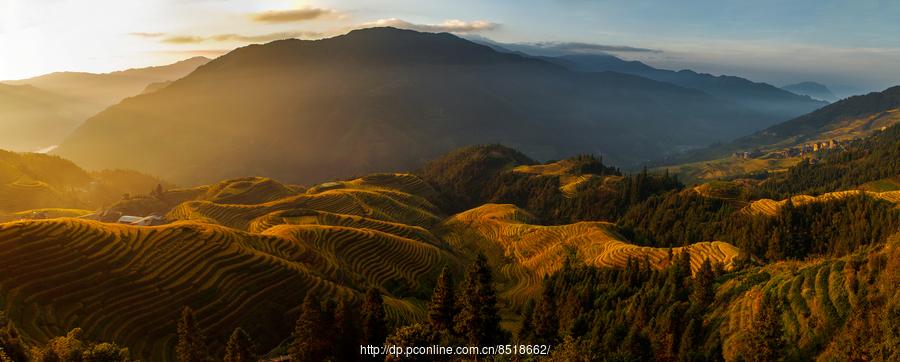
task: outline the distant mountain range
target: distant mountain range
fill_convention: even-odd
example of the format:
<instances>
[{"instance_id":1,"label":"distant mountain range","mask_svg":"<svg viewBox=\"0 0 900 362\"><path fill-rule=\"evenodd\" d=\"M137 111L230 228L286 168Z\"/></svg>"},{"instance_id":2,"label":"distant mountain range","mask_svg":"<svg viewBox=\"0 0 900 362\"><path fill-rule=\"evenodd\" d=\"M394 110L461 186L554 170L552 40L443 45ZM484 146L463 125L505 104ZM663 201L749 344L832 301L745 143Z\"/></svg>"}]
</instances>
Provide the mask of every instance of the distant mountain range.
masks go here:
<instances>
[{"instance_id":1,"label":"distant mountain range","mask_svg":"<svg viewBox=\"0 0 900 362\"><path fill-rule=\"evenodd\" d=\"M639 61L627 61L610 54L598 53L587 54L548 52L538 47L520 44L506 44L494 42L488 39L478 37L473 40L499 51L531 56L566 67L573 70L585 72L615 72L640 76L646 78L702 91L714 97L737 103L766 115L771 121L770 125L810 112L827 104L804 93L797 93L785 90L766 83L755 82L740 77L724 75L718 76L686 70L675 71L655 68Z\"/></svg>"},{"instance_id":2,"label":"distant mountain range","mask_svg":"<svg viewBox=\"0 0 900 362\"><path fill-rule=\"evenodd\" d=\"M617 72L582 73L542 59L501 52L446 33L437 34L387 28L370 28L319 41L286 40L241 48L199 67L197 71L161 89L125 100L90 119L59 147L57 153L89 168L137 168L179 183L196 183L254 174L278 178L291 182L310 182L382 170L411 169L437 154L465 145L498 142L519 148L536 159L552 159L575 153L598 153L619 164L636 166L657 156L736 137L778 122L782 116L756 111L756 107L673 84ZM781 94L809 110L821 104L777 89Z\"/></svg>"},{"instance_id":3,"label":"distant mountain range","mask_svg":"<svg viewBox=\"0 0 900 362\"><path fill-rule=\"evenodd\" d=\"M678 160L682 162L704 160L719 158L738 151L767 150L796 146L807 142L840 139L862 138L882 129L900 122L900 85L878 92L874 92L864 95L850 97L834 103L815 111L729 142L685 154Z\"/></svg>"},{"instance_id":4,"label":"distant mountain range","mask_svg":"<svg viewBox=\"0 0 900 362\"><path fill-rule=\"evenodd\" d=\"M192 71L210 59L199 57L164 66L134 69L103 74L72 72L53 73L29 79L0 82L0 148L15 151L44 151L56 146L85 120L95 114L127 97L138 95L150 85L178 79Z\"/></svg>"},{"instance_id":5,"label":"distant mountain range","mask_svg":"<svg viewBox=\"0 0 900 362\"><path fill-rule=\"evenodd\" d=\"M90 109L77 100L27 85L11 85L0 83L0 145L6 149L18 151L34 151L57 144L73 130L88 116Z\"/></svg>"},{"instance_id":6,"label":"distant mountain range","mask_svg":"<svg viewBox=\"0 0 900 362\"><path fill-rule=\"evenodd\" d=\"M201 65L205 64L211 60L204 57L194 57L168 65L131 69L107 73L67 72L57 72L31 78L18 80L1 81L6 84L23 85L29 85L62 95L82 102L86 105L91 106L95 113L128 97L140 94L149 84L175 80L187 75Z\"/></svg>"},{"instance_id":7,"label":"distant mountain range","mask_svg":"<svg viewBox=\"0 0 900 362\"><path fill-rule=\"evenodd\" d=\"M807 81L794 84L787 85L781 88L791 92L802 95L806 95L812 98L829 102L834 102L840 99L826 86L816 82Z\"/></svg>"}]
</instances>

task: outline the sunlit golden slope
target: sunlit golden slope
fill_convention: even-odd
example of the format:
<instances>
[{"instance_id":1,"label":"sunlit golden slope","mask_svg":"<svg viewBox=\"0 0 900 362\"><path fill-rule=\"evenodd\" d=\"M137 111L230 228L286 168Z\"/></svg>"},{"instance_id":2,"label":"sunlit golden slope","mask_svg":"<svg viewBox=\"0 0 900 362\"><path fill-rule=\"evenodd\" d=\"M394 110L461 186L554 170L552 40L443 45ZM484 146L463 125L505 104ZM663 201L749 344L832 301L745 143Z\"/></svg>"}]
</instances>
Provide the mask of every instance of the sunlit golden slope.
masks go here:
<instances>
[{"instance_id":1,"label":"sunlit golden slope","mask_svg":"<svg viewBox=\"0 0 900 362\"><path fill-rule=\"evenodd\" d=\"M258 204L249 205L223 204L207 201L192 201L181 204L168 214L170 220L196 220L224 225L242 230L249 230L253 220L274 212L298 209L311 209L341 214L361 216L379 220L423 227L428 227L439 222L439 212L433 204L424 198L401 190L419 193L433 191L417 177L409 175L395 175L394 177L380 176L373 178L363 178L342 182L330 182L310 188L305 193Z\"/></svg>"},{"instance_id":2,"label":"sunlit golden slope","mask_svg":"<svg viewBox=\"0 0 900 362\"><path fill-rule=\"evenodd\" d=\"M207 187L205 193L198 199L225 204L256 204L271 201L298 194L301 191L289 187L272 179L260 177L249 177L227 180Z\"/></svg>"},{"instance_id":3,"label":"sunlit golden slope","mask_svg":"<svg viewBox=\"0 0 900 362\"><path fill-rule=\"evenodd\" d=\"M51 208L69 208L92 209L114 202L121 198L123 194L136 193L147 193L158 184L166 184L157 178L134 171L122 170L107 170L89 173L70 161L56 156L34 153L19 153L0 150L0 214L11 214L34 209Z\"/></svg>"},{"instance_id":4,"label":"sunlit golden slope","mask_svg":"<svg viewBox=\"0 0 900 362\"><path fill-rule=\"evenodd\" d=\"M817 196L799 195L791 197L791 201L796 205L800 205L815 202L821 202L849 197L864 194L868 196L894 203L900 203L900 191L875 192L855 190L842 191L827 193ZM752 214L774 216L778 211L787 201L787 199L779 201L768 199L762 199L751 202L748 206L743 209L743 211Z\"/></svg>"},{"instance_id":5,"label":"sunlit golden slope","mask_svg":"<svg viewBox=\"0 0 900 362\"><path fill-rule=\"evenodd\" d=\"M2 306L27 338L42 342L75 327L81 327L93 338L118 342L131 348L135 355L150 360L170 360L174 345L174 323L182 306L191 306L198 310L200 324L214 344L223 343L232 327L240 326L248 330L269 349L288 335L300 301L308 291L329 299L342 295L358 298L360 291L370 286L381 287L387 294L388 315L393 319L422 318L421 302L396 299L390 295L426 295L431 283L444 264L458 267L456 259L436 246L373 230L315 225L280 225L260 234L251 234L215 225L185 222L156 227L135 227L72 219L12 222L0 225L0 286Z\"/></svg>"},{"instance_id":6,"label":"sunlit golden slope","mask_svg":"<svg viewBox=\"0 0 900 362\"><path fill-rule=\"evenodd\" d=\"M622 179L622 176L599 176L582 172L576 168L584 164L575 158L570 158L554 162L544 164L530 165L522 165L514 168L512 172L546 176L554 176L559 178L560 190L565 197L572 197L578 192L593 186L607 186Z\"/></svg>"},{"instance_id":7,"label":"sunlit golden slope","mask_svg":"<svg viewBox=\"0 0 900 362\"><path fill-rule=\"evenodd\" d=\"M162 204L188 198L167 215L175 223L154 227L138 227L76 219L33 220L0 224L0 310L6 311L27 338L41 342L79 326L96 339L115 341L132 349L136 356L149 360L170 360L174 345L174 323L182 306L192 306L199 311L200 323L216 348L220 348L230 330L241 325L267 348L275 347L289 332L305 293L314 292L323 300L345 295L355 299L368 288L378 288L385 294L389 317L400 322L424 318L424 302L430 296L432 284L445 265L455 272L463 269L464 259L427 229L440 222L438 210L422 196L436 197L435 191L417 177L404 174L385 174L319 185L306 191L263 178L236 179L198 188L167 190L164 194L131 200L154 200ZM82 210L43 210L50 216L81 216Z\"/></svg>"},{"instance_id":8,"label":"sunlit golden slope","mask_svg":"<svg viewBox=\"0 0 900 362\"><path fill-rule=\"evenodd\" d=\"M433 234L424 228L400 223L385 221L353 215L341 214L327 212L308 209L293 209L282 211L276 211L255 219L250 223L249 232L262 233L278 225L325 225L374 230L434 245L442 244Z\"/></svg>"},{"instance_id":9,"label":"sunlit golden slope","mask_svg":"<svg viewBox=\"0 0 900 362\"><path fill-rule=\"evenodd\" d=\"M540 287L540 282L543 277L561 268L565 255L570 251L575 251L579 259L591 265L623 267L630 257L642 260L646 257L654 267L664 267L670 263L669 257L670 249L664 248L641 247L627 243L613 224L604 222L580 222L575 224L555 226L542 226L529 224L535 219L526 212L513 205L489 204L455 215L444 222L439 229L442 238L459 250L482 250L501 275L500 281L504 284L503 294L515 303L535 294ZM683 248L671 249L672 254L676 255L685 249L690 249L692 266L695 270L707 257L714 263L721 263L729 268L738 256L739 249L725 242L702 242Z\"/></svg>"}]
</instances>

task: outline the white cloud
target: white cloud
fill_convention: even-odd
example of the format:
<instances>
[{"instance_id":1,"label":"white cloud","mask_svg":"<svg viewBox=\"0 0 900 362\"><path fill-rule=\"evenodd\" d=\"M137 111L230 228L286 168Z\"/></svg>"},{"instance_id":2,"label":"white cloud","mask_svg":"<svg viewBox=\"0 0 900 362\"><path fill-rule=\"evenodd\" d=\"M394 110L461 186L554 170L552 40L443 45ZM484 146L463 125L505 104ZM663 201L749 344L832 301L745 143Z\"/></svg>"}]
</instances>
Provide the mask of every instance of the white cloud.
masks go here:
<instances>
[{"instance_id":1,"label":"white cloud","mask_svg":"<svg viewBox=\"0 0 900 362\"><path fill-rule=\"evenodd\" d=\"M301 22L326 18L339 18L344 16L336 10L331 9L308 7L288 10L277 10L255 13L250 16L253 21L267 23L278 23Z\"/></svg>"},{"instance_id":2,"label":"white cloud","mask_svg":"<svg viewBox=\"0 0 900 362\"><path fill-rule=\"evenodd\" d=\"M465 21L453 19L444 21L438 24L419 24L413 23L397 18L390 18L388 19L382 19L357 25L357 28L380 27L393 27L419 31L426 32L440 32L469 33L489 31L499 28L500 24L492 22L480 20L472 21Z\"/></svg>"},{"instance_id":3,"label":"white cloud","mask_svg":"<svg viewBox=\"0 0 900 362\"><path fill-rule=\"evenodd\" d=\"M172 34L153 32L133 32L129 35L154 39L162 43L175 44L194 44L210 42L228 42L247 43L266 42L283 39L296 38L318 38L322 36L322 33L309 31L287 31L283 32L268 33L252 35L231 33L210 35L210 36Z\"/></svg>"}]
</instances>

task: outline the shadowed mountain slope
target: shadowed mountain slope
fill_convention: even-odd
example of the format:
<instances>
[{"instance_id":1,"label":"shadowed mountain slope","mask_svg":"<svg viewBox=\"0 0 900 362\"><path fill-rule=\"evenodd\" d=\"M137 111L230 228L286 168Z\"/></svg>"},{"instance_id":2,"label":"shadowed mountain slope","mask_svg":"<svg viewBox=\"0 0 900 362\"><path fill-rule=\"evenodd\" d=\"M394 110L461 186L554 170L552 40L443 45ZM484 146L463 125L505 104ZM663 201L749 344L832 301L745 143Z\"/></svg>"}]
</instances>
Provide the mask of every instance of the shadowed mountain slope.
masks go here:
<instances>
[{"instance_id":1,"label":"shadowed mountain slope","mask_svg":"<svg viewBox=\"0 0 900 362\"><path fill-rule=\"evenodd\" d=\"M156 91L123 101L89 120L61 145L57 152L89 168L135 167L185 185L255 174L291 182L319 181L379 171L410 170L439 154L468 144L504 142L542 160L582 152L604 153L612 160L631 165L656 155L732 137L759 128L767 117L736 104L714 99L698 91L620 73L584 74L536 59L496 51L449 34L433 34L387 28L372 28L318 41L286 40L241 48L208 63L190 75Z\"/></svg>"},{"instance_id":2,"label":"shadowed mountain slope","mask_svg":"<svg viewBox=\"0 0 900 362\"><path fill-rule=\"evenodd\" d=\"M127 97L138 95L153 83L171 81L182 77L193 71L196 67L209 61L207 58L197 57L169 65L137 69L101 74L74 72L54 73L24 80L4 81L0 84L0 148L9 150L33 152L49 150L59 144L89 117Z\"/></svg>"}]
</instances>

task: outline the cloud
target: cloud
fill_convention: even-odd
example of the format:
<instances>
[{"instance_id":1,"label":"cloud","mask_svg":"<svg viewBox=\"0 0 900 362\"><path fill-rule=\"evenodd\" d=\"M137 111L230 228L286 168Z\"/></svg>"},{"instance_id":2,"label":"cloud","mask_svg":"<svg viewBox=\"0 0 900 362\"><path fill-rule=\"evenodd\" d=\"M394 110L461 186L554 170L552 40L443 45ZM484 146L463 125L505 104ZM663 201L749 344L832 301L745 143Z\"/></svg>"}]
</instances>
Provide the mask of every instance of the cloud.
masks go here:
<instances>
[{"instance_id":1,"label":"cloud","mask_svg":"<svg viewBox=\"0 0 900 362\"><path fill-rule=\"evenodd\" d=\"M267 42L277 40L292 38L317 38L323 35L317 32L301 31L293 31L291 32L281 32L253 35L231 33L225 34L217 34L208 36L188 35L174 35L163 33L154 33L136 32L130 33L130 35L155 39L163 43L174 44L194 44L208 42L238 42L242 43L255 42Z\"/></svg>"},{"instance_id":2,"label":"cloud","mask_svg":"<svg viewBox=\"0 0 900 362\"><path fill-rule=\"evenodd\" d=\"M478 20L469 22L460 20L446 20L439 24L416 24L401 19L393 18L381 19L371 22L360 24L357 28L380 27L393 27L419 31L426 32L440 32L469 33L496 30L501 25L493 22Z\"/></svg>"},{"instance_id":3,"label":"cloud","mask_svg":"<svg viewBox=\"0 0 900 362\"><path fill-rule=\"evenodd\" d=\"M204 41L203 37L196 36L180 35L174 36L166 36L161 39L161 42L172 44L187 44L200 43Z\"/></svg>"},{"instance_id":4,"label":"cloud","mask_svg":"<svg viewBox=\"0 0 900 362\"><path fill-rule=\"evenodd\" d=\"M574 53L587 54L596 53L619 52L650 53L661 53L661 50L628 46L614 45L607 45L590 43L576 42L539 42L535 43L528 43L524 44L551 51L556 51L566 53Z\"/></svg>"},{"instance_id":5,"label":"cloud","mask_svg":"<svg viewBox=\"0 0 900 362\"><path fill-rule=\"evenodd\" d=\"M283 39L296 38L317 38L322 36L322 34L317 32L301 31L296 31L294 32L280 32L257 35L227 34L220 34L209 37L208 39L219 42L225 42L229 41L238 42L266 42Z\"/></svg>"},{"instance_id":6,"label":"cloud","mask_svg":"<svg viewBox=\"0 0 900 362\"><path fill-rule=\"evenodd\" d=\"M156 38L161 37L165 35L165 33L153 32L131 32L133 33L129 33L129 35L141 37L152 38Z\"/></svg>"},{"instance_id":7,"label":"cloud","mask_svg":"<svg viewBox=\"0 0 900 362\"><path fill-rule=\"evenodd\" d=\"M341 17L339 12L331 9L307 7L297 9L268 11L252 14L251 17L252 21L267 23L278 23L297 22L308 21L323 18Z\"/></svg>"}]
</instances>

